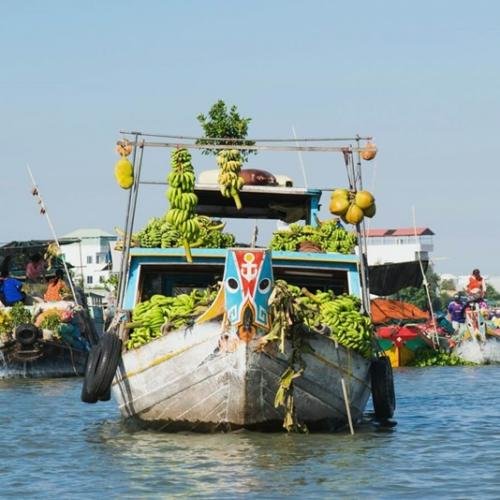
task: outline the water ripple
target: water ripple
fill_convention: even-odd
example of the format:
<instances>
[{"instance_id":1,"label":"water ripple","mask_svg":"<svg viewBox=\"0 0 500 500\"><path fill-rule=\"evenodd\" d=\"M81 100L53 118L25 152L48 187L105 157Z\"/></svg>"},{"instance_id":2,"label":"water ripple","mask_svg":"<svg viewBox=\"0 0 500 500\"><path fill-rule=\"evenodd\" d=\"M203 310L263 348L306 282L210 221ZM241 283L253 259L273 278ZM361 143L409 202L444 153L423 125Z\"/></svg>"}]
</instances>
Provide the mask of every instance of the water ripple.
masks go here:
<instances>
[{"instance_id":1,"label":"water ripple","mask_svg":"<svg viewBox=\"0 0 500 500\"><path fill-rule=\"evenodd\" d=\"M322 498L326 496L348 498L497 498L500 490L499 459L500 365L477 367L448 367L398 370L395 375L397 397L396 427L388 429L374 427L367 420L352 437L348 433L297 435L239 432L224 434L165 434L132 429L121 420L114 402L85 405L78 400L82 380L0 380L0 447L2 454L0 465L0 489L2 497L64 498L83 499L108 497L133 498L198 497L215 498L282 498Z\"/></svg>"}]
</instances>

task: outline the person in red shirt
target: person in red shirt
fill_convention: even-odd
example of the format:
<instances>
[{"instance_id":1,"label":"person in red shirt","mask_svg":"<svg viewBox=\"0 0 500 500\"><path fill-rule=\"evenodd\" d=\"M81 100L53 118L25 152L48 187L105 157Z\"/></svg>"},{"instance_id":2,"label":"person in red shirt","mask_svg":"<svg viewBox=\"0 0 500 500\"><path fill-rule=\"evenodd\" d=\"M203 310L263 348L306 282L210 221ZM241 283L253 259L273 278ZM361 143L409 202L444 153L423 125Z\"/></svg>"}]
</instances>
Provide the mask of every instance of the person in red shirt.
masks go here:
<instances>
[{"instance_id":1,"label":"person in red shirt","mask_svg":"<svg viewBox=\"0 0 500 500\"><path fill-rule=\"evenodd\" d=\"M37 253L30 257L30 259L26 266L25 275L26 273L26 280L30 282L36 282L40 281L43 276L45 272L45 262L42 256Z\"/></svg>"},{"instance_id":2,"label":"person in red shirt","mask_svg":"<svg viewBox=\"0 0 500 500\"><path fill-rule=\"evenodd\" d=\"M466 288L468 295L475 299L480 299L484 298L486 291L486 286L485 279L481 275L479 269L474 269L471 276L469 276L468 282Z\"/></svg>"}]
</instances>

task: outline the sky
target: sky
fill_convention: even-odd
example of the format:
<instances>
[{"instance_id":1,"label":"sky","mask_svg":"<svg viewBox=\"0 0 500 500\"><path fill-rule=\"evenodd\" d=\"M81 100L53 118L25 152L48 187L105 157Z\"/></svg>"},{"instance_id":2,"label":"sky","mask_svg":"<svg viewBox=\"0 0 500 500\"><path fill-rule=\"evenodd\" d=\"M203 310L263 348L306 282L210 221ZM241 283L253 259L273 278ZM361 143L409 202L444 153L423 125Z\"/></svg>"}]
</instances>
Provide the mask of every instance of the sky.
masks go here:
<instances>
[{"instance_id":1,"label":"sky","mask_svg":"<svg viewBox=\"0 0 500 500\"><path fill-rule=\"evenodd\" d=\"M31 168L58 237L78 228L99 228L114 234L114 227L124 227L127 196L114 182L113 167L118 158L113 148L122 130L198 136L203 132L195 116L207 112L219 98L236 107L242 116L252 118L247 137L299 137L372 135L380 151L374 161L363 165L364 184L376 196L377 214L370 222L370 228L413 227L413 223L435 231L433 262L438 273L468 274L476 266L486 275L500 275L499 201L500 71L500 2L480 0L473 2L443 0L360 2L282 0L241 2L225 0L63 1L0 1L0 139L1 153L0 198L2 205L0 242L52 237L46 219L39 215L26 166ZM346 175L340 154L303 153L308 185L326 188L346 186ZM297 153L262 153L253 157L247 166L293 177L296 187L305 185ZM144 187L139 196L136 229L168 209L163 187ZM153 150L144 153L144 178L164 181L169 169L169 150ZM215 167L215 159L195 153L193 159L197 172ZM245 234L249 231L240 223L227 228ZM325 193L322 206L329 205Z\"/></svg>"}]
</instances>

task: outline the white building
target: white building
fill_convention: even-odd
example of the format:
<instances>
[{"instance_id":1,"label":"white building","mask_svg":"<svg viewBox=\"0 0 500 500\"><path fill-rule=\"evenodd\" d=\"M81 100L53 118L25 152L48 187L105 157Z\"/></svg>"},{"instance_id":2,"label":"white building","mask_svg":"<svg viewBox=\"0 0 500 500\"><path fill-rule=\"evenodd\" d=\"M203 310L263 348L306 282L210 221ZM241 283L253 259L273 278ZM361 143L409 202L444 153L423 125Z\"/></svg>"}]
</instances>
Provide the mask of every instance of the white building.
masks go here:
<instances>
[{"instance_id":1,"label":"white building","mask_svg":"<svg viewBox=\"0 0 500 500\"><path fill-rule=\"evenodd\" d=\"M421 227L419 228L375 229L368 230L366 234L367 248L367 257L369 265L403 262L420 260L429 260L429 253L433 251L433 233L429 228Z\"/></svg>"},{"instance_id":2,"label":"white building","mask_svg":"<svg viewBox=\"0 0 500 500\"><path fill-rule=\"evenodd\" d=\"M73 266L74 277L75 281L82 280L85 291L93 290L101 288L104 289L104 284L116 268L113 264L112 255L112 250L118 237L99 229L78 229L65 235L61 239L62 243L65 239L76 239L76 242L62 245L65 260Z\"/></svg>"}]
</instances>

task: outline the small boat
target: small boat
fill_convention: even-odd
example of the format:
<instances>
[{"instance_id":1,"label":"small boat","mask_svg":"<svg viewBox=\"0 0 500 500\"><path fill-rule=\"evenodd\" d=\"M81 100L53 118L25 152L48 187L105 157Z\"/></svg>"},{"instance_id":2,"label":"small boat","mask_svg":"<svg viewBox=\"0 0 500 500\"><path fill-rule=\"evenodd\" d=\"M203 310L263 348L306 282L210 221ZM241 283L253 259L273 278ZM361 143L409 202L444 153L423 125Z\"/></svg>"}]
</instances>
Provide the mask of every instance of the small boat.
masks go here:
<instances>
[{"instance_id":1,"label":"small boat","mask_svg":"<svg viewBox=\"0 0 500 500\"><path fill-rule=\"evenodd\" d=\"M324 252L308 241L288 251L259 247L254 243L218 248L197 247L185 249L179 240L175 248L141 247L136 238L132 249L132 227L127 227L126 232L118 312L109 329L90 353L82 393L82 400L89 403L108 398L110 384L122 415L142 426L167 431L225 431L239 429L274 431L282 429L335 430L349 426L351 431L361 419L371 394L378 419L385 421L393 416L395 401L391 367L386 357L372 348L373 340L366 299L369 295L363 259L354 253ZM239 190L240 208L221 194L219 186L196 184L197 216L282 220L290 222L304 221L309 228L317 227L321 189L269 185L246 185ZM129 198L127 221L133 220L141 168L141 163L135 165L134 187ZM356 172L350 179L360 179L360 166L352 162L352 151L347 147L336 149ZM332 321L329 325L319 320L331 307ZM152 231L143 241L164 240ZM346 231L339 223L338 231Z\"/></svg>"},{"instance_id":2,"label":"small boat","mask_svg":"<svg viewBox=\"0 0 500 500\"><path fill-rule=\"evenodd\" d=\"M27 242L11 242L0 247L0 257L12 259L11 275L23 283L27 298L9 307L0 307L0 378L49 378L79 376L83 376L90 346L99 340L85 304L83 295L76 297L70 294L58 301L47 301L43 299L46 283L27 283L24 274L24 265L31 254L37 252L43 255L53 242L45 240L34 240ZM47 271L46 277L51 278L57 265L55 259L52 263L53 267Z\"/></svg>"},{"instance_id":3,"label":"small boat","mask_svg":"<svg viewBox=\"0 0 500 500\"><path fill-rule=\"evenodd\" d=\"M454 341L439 320L433 321L428 313L407 302L380 298L371 300L371 315L375 328L376 336L380 346L388 357L393 367L410 366L415 359L417 353L423 351L436 351L440 350L449 351L454 347Z\"/></svg>"},{"instance_id":4,"label":"small boat","mask_svg":"<svg viewBox=\"0 0 500 500\"><path fill-rule=\"evenodd\" d=\"M495 363L500 362L500 329L496 320L489 318L489 313L488 309L482 308L480 303L476 301L472 301L467 304L464 311L465 315L465 323L456 336L456 345L454 348L454 353L466 361L481 364Z\"/></svg>"}]
</instances>

